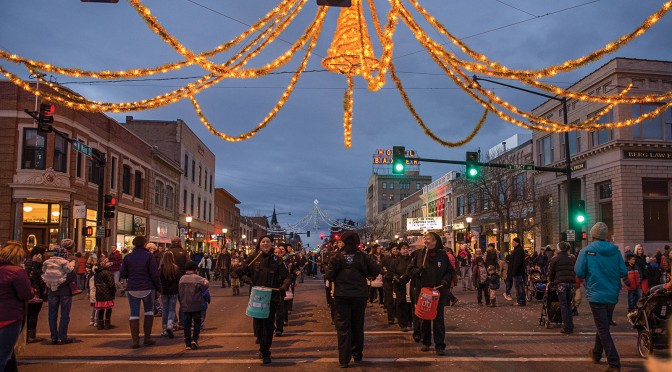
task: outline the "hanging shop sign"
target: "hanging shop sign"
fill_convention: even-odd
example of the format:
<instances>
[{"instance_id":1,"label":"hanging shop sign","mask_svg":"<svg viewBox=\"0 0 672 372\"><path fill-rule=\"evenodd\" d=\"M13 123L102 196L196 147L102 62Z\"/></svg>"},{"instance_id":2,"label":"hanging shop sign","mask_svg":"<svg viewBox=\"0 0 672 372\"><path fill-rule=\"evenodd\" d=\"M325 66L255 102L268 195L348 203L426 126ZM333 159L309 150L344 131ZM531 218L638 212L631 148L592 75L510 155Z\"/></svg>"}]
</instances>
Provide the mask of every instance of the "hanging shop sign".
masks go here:
<instances>
[{"instance_id":1,"label":"hanging shop sign","mask_svg":"<svg viewBox=\"0 0 672 372\"><path fill-rule=\"evenodd\" d=\"M422 217L418 218L407 218L407 231L430 230L441 230L443 226L442 223L442 217Z\"/></svg>"}]
</instances>

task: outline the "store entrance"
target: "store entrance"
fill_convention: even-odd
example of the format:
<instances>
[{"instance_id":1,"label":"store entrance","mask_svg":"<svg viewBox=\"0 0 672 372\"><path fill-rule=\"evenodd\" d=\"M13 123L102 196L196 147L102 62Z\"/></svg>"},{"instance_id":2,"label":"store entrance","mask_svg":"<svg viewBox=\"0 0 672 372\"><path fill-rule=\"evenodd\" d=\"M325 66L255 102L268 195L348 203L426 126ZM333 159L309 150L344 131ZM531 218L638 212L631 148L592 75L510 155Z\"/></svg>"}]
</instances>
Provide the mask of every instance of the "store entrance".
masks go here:
<instances>
[{"instance_id":1,"label":"store entrance","mask_svg":"<svg viewBox=\"0 0 672 372\"><path fill-rule=\"evenodd\" d=\"M28 250L32 249L36 244L41 244L48 245L48 228L31 228L23 227L23 237L22 241L25 245Z\"/></svg>"}]
</instances>

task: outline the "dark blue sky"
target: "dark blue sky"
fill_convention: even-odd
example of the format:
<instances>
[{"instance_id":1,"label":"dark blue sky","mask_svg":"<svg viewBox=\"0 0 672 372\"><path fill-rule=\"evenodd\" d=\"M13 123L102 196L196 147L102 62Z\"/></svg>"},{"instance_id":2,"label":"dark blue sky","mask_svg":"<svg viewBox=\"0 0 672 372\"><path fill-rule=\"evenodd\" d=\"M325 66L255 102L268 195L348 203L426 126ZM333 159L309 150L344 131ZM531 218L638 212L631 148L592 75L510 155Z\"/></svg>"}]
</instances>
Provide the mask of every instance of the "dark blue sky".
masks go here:
<instances>
[{"instance_id":1,"label":"dark blue sky","mask_svg":"<svg viewBox=\"0 0 672 372\"><path fill-rule=\"evenodd\" d=\"M378 93L368 91L362 78L356 78L352 149L343 148L342 101L346 84L345 77L327 72L305 73L290 100L274 121L251 140L237 143L225 142L208 133L187 100L156 110L110 115L122 123L127 114L139 119L184 120L217 155L216 186L226 188L241 201L240 210L246 214L271 214L274 204L279 212L292 212L293 216L280 215L280 223L294 223L311 212L315 198L332 218L362 219L365 214L365 188L372 169L372 155L376 149L402 145L415 150L421 157L463 160L465 151L490 148L515 133L530 135L528 131L490 116L484 127L472 142L458 149L445 148L429 139L409 114L391 80ZM480 52L513 68L535 69L580 57L633 30L650 14L663 5L664 1L599 0L543 1L455 0L426 0L420 2L453 33ZM65 66L96 70L115 70L155 66L180 59L123 0L116 4L81 3L77 0L3 1L0 5L0 48L29 58ZM394 38L396 68L418 112L433 131L443 138L452 141L465 137L482 114L482 109L453 84L431 60L401 21ZM280 1L276 0L154 0L143 2L173 35L195 52L205 51L236 36ZM228 80L196 96L205 114L218 129L236 135L254 128L278 100L292 75L280 74L252 80ZM103 101L131 101L162 94L184 84L185 80L155 80L203 75L203 71L194 67L140 81L92 83L60 75L56 80L91 99ZM621 50L585 68L548 80L565 88L614 57L672 60L672 19L669 15L645 34ZM316 12L315 0L309 0L291 27L249 66L258 66L286 49L300 34ZM331 10L307 70L322 70L320 62L331 42L339 10ZM506 89L495 88L504 98L528 111L542 102L541 98ZM437 178L453 168L443 165L422 164L421 173ZM27 80L28 72L3 60L1 65ZM387 1L375 0L382 20L389 7ZM297 58L280 71L294 71L301 58ZM423 23L434 40L448 41ZM323 223L320 229L312 229L312 240L327 228Z\"/></svg>"}]
</instances>

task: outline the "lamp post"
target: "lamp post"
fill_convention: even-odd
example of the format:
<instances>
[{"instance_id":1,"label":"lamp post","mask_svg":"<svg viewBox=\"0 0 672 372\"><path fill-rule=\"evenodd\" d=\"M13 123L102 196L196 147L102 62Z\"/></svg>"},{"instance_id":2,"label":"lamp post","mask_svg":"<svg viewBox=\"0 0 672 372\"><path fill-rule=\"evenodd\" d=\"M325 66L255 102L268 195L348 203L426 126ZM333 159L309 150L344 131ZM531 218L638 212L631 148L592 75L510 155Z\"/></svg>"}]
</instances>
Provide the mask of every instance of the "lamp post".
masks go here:
<instances>
[{"instance_id":1,"label":"lamp post","mask_svg":"<svg viewBox=\"0 0 672 372\"><path fill-rule=\"evenodd\" d=\"M222 228L222 247L227 248L226 245L226 234L228 231L228 229L226 228Z\"/></svg>"},{"instance_id":2,"label":"lamp post","mask_svg":"<svg viewBox=\"0 0 672 372\"><path fill-rule=\"evenodd\" d=\"M190 248L190 244L189 243L191 236L191 230L190 225L193 219L194 218L190 215L187 215L185 219L187 223L187 235L185 241L187 242L186 246L188 247L186 248Z\"/></svg>"},{"instance_id":3,"label":"lamp post","mask_svg":"<svg viewBox=\"0 0 672 372\"><path fill-rule=\"evenodd\" d=\"M399 237L399 235L397 234L395 234L394 238L396 238L394 239L398 241Z\"/></svg>"},{"instance_id":4,"label":"lamp post","mask_svg":"<svg viewBox=\"0 0 672 372\"><path fill-rule=\"evenodd\" d=\"M246 236L244 233L241 237L243 245L243 246L247 252L246 245L246 241L245 243Z\"/></svg>"},{"instance_id":5,"label":"lamp post","mask_svg":"<svg viewBox=\"0 0 672 372\"><path fill-rule=\"evenodd\" d=\"M466 217L467 227L466 233L465 236L465 243L469 244L470 247L471 245L471 223L473 220L473 218L471 217Z\"/></svg>"},{"instance_id":6,"label":"lamp post","mask_svg":"<svg viewBox=\"0 0 672 372\"><path fill-rule=\"evenodd\" d=\"M567 228L572 230L572 221L571 212L572 206L571 185L572 181L571 172L571 162L569 142L569 132L565 130L564 134L565 146L565 163L567 178L566 198L567 200ZM567 105L567 101L566 97L561 97L553 96L526 89L492 80L479 77L474 74L472 78L475 84L480 80L522 91L540 96L557 101L561 102L563 109L563 124L567 126L568 120ZM574 247L574 242L569 242L573 250Z\"/></svg>"}]
</instances>

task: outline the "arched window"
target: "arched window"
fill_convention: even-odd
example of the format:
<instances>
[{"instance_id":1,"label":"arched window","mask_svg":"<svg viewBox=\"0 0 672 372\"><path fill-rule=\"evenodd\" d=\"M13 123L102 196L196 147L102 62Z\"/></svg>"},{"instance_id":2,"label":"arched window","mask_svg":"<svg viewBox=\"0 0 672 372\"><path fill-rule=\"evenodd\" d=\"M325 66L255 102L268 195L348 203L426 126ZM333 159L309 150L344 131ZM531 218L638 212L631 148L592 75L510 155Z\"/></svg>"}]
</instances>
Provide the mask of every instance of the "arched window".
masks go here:
<instances>
[{"instance_id":1,"label":"arched window","mask_svg":"<svg viewBox=\"0 0 672 372\"><path fill-rule=\"evenodd\" d=\"M164 203L163 204L164 192L164 183L158 180L155 183L155 205L158 207L163 207Z\"/></svg>"}]
</instances>

